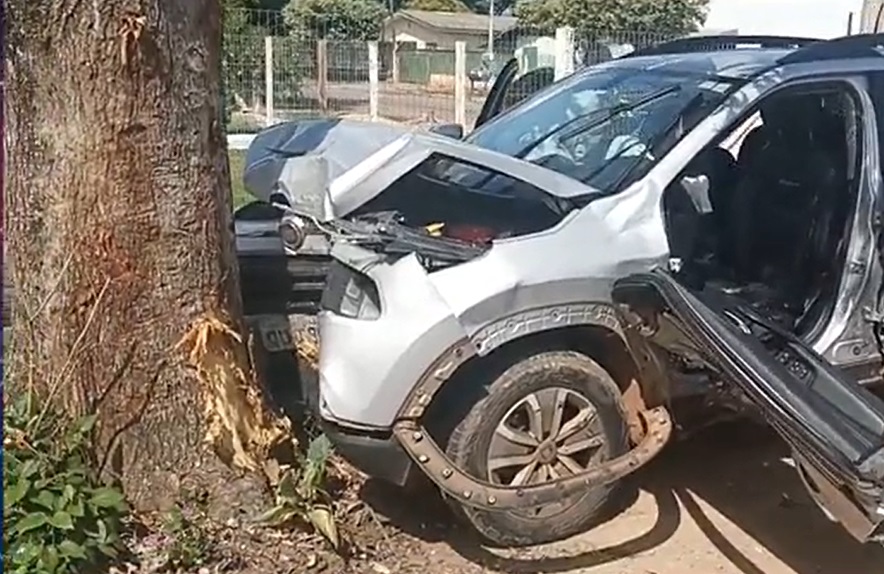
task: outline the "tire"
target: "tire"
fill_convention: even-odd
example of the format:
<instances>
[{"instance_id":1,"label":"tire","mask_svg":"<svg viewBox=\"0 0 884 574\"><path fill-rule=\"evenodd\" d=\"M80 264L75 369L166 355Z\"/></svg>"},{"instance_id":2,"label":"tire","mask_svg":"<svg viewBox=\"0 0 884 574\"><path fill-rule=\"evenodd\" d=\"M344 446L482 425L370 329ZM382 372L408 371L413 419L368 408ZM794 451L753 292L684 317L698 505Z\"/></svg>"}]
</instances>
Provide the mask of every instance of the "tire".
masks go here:
<instances>
[{"instance_id":1,"label":"tire","mask_svg":"<svg viewBox=\"0 0 884 574\"><path fill-rule=\"evenodd\" d=\"M551 393L565 392L569 397L580 397L593 407L596 413L591 426L603 442L593 455L595 463L610 459L625 453L628 447L627 425L618 388L611 376L597 363L585 355L569 351L546 351L512 363L484 389L483 393L453 430L447 444L447 453L458 466L474 477L489 480L489 448L495 438L497 428L506 415L510 422L512 409L520 407L530 395L549 397ZM493 544L510 547L534 545L562 539L587 530L600 519L615 491L616 483L595 488L561 503L559 509L548 507L538 515L523 511L487 511L449 501L458 515L469 523L484 538ZM548 511L556 514L542 515Z\"/></svg>"}]
</instances>

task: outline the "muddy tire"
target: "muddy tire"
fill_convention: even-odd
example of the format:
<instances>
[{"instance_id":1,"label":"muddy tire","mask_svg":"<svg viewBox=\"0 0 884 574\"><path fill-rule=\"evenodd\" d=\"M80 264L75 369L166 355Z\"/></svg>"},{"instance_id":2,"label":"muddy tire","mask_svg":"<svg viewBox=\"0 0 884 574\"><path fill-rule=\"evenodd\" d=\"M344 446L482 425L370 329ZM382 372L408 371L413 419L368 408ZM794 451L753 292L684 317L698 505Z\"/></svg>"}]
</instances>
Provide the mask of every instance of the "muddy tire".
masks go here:
<instances>
[{"instance_id":1,"label":"muddy tire","mask_svg":"<svg viewBox=\"0 0 884 574\"><path fill-rule=\"evenodd\" d=\"M592 467L627 451L627 427L618 388L609 374L593 360L579 353L567 351L550 351L540 353L514 363L502 370L451 433L446 451L456 464L473 476L501 484L535 484ZM469 523L489 542L503 546L526 546L559 540L586 530L601 518L616 485L609 485L592 489L551 506L531 510L489 512L451 502L458 514ZM544 440L536 440L540 427L547 436ZM501 465L519 460L511 469ZM584 445L592 445L584 451L575 452ZM522 465L529 457L534 461Z\"/></svg>"}]
</instances>

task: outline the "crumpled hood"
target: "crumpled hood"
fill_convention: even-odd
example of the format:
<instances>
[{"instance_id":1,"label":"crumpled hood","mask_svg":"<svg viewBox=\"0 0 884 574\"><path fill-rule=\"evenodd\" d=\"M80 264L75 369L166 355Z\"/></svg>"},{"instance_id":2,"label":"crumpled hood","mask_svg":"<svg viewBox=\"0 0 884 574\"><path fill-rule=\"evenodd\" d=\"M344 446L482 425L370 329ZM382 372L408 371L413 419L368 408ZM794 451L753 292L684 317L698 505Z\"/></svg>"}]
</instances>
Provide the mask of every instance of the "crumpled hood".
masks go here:
<instances>
[{"instance_id":1,"label":"crumpled hood","mask_svg":"<svg viewBox=\"0 0 884 574\"><path fill-rule=\"evenodd\" d=\"M291 206L302 213L321 213L326 189L332 182L371 155L410 131L408 127L331 118L293 121L276 125L259 132L248 148L243 180L248 191L261 201L269 201L273 193L282 193L298 204Z\"/></svg>"},{"instance_id":2,"label":"crumpled hood","mask_svg":"<svg viewBox=\"0 0 884 574\"><path fill-rule=\"evenodd\" d=\"M366 204L427 159L436 154L455 160L454 172L447 176L457 180L474 172L459 163L478 166L528 183L552 196L568 199L598 195L600 191L556 171L463 141L403 127L332 119L283 124L263 131L250 146L244 178L246 186L257 196L269 202L274 195L280 195L294 213L317 220L328 221L344 218ZM485 189L485 194L505 191Z\"/></svg>"}]
</instances>

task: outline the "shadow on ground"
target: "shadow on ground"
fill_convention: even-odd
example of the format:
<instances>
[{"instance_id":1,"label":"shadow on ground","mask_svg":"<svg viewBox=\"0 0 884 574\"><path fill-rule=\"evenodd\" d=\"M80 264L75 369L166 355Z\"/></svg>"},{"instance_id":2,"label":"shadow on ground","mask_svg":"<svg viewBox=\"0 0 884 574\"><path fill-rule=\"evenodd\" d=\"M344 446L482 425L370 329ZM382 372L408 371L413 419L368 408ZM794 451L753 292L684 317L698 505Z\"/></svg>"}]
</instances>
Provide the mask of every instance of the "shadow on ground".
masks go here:
<instances>
[{"instance_id":1,"label":"shadow on ground","mask_svg":"<svg viewBox=\"0 0 884 574\"><path fill-rule=\"evenodd\" d=\"M485 547L454 519L444 503L427 489L405 495L402 491L373 481L366 484L362 497L397 528L423 541L446 543L465 560L477 566L510 573L551 573L583 570L653 551L674 538L686 522L705 548L714 548L730 571L752 574L770 574L759 560L760 552L732 542L733 528L721 529L720 525L728 522L755 542L748 546L764 548L786 567L799 574L868 574L883 569L884 548L856 543L841 527L828 521L806 495L794 469L782 460L788 456L781 442L764 429L744 422L716 426L675 446L627 483L607 522L599 528L615 531L618 521L629 521L611 544L598 544L597 530L562 542L525 551L502 551ZM656 519L645 514L637 520L633 508L640 492L653 498ZM709 510L721 515L713 519ZM682 560L691 560L689 551Z\"/></svg>"}]
</instances>

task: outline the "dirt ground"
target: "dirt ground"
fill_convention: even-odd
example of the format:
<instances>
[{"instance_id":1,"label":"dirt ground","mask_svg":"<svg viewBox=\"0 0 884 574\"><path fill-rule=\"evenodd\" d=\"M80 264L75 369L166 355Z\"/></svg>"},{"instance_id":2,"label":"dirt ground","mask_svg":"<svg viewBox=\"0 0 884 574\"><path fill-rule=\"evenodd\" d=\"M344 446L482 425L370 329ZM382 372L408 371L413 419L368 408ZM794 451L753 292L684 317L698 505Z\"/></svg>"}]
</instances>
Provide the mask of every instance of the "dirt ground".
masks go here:
<instances>
[{"instance_id":1,"label":"dirt ground","mask_svg":"<svg viewBox=\"0 0 884 574\"><path fill-rule=\"evenodd\" d=\"M512 550L489 548L478 543L471 530L455 522L441 499L431 490L408 493L380 482L365 482L359 489L350 476L345 494L339 503L339 523L346 545L341 554L334 553L318 536L296 531L278 531L251 525L247 522L218 525L200 536L213 540L213 558L202 566L178 570L194 574L533 574L884 574L884 547L858 544L837 525L829 522L808 498L778 439L761 427L740 423L715 427L675 444L625 484L611 518L590 531L567 540L535 548ZM128 574L168 574L170 570L151 567L144 557L157 556L144 538L141 566L113 571Z\"/></svg>"},{"instance_id":2,"label":"dirt ground","mask_svg":"<svg viewBox=\"0 0 884 574\"><path fill-rule=\"evenodd\" d=\"M368 482L362 494L376 512L385 516L402 532L380 544L384 549L364 570L381 574L400 572L434 574L494 572L517 573L671 574L872 574L884 572L884 548L858 544L836 525L829 522L804 493L795 470L782 460L788 456L781 443L762 429L741 423L712 428L673 447L627 485L623 493L622 513L589 532L555 544L517 551L490 549L478 545L463 528L453 524L439 504L407 498L389 488Z\"/></svg>"}]
</instances>

